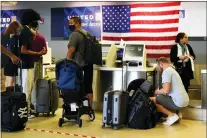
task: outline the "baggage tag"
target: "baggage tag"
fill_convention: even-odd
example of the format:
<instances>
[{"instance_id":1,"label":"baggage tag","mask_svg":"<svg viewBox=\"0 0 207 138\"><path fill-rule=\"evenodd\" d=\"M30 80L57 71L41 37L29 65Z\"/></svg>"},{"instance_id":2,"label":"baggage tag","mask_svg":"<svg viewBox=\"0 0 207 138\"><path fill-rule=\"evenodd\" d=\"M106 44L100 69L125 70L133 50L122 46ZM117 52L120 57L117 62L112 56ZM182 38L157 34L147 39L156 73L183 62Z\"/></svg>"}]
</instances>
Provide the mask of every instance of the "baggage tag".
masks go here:
<instances>
[{"instance_id":1,"label":"baggage tag","mask_svg":"<svg viewBox=\"0 0 207 138\"><path fill-rule=\"evenodd\" d=\"M88 100L84 100L83 103L84 106L88 107Z\"/></svg>"},{"instance_id":2,"label":"baggage tag","mask_svg":"<svg viewBox=\"0 0 207 138\"><path fill-rule=\"evenodd\" d=\"M135 91L136 90L131 90L129 94L130 97L132 97Z\"/></svg>"},{"instance_id":3,"label":"baggage tag","mask_svg":"<svg viewBox=\"0 0 207 138\"><path fill-rule=\"evenodd\" d=\"M76 103L72 103L70 104L71 108L71 111L76 111L76 107L77 107Z\"/></svg>"}]
</instances>

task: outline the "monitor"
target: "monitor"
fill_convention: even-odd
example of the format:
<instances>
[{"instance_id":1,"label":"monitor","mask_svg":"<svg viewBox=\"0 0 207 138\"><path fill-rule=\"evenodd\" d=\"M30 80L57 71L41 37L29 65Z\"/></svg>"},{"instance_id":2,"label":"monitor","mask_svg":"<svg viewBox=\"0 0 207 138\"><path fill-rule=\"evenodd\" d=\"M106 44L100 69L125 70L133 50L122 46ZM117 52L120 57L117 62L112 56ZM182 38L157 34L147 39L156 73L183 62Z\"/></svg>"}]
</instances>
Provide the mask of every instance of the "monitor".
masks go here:
<instances>
[{"instance_id":1,"label":"monitor","mask_svg":"<svg viewBox=\"0 0 207 138\"><path fill-rule=\"evenodd\" d=\"M123 61L136 62L137 62L139 66L141 66L145 67L146 63L145 64L146 60L146 53L145 44L143 43L129 42L125 42L125 46L123 56Z\"/></svg>"}]
</instances>

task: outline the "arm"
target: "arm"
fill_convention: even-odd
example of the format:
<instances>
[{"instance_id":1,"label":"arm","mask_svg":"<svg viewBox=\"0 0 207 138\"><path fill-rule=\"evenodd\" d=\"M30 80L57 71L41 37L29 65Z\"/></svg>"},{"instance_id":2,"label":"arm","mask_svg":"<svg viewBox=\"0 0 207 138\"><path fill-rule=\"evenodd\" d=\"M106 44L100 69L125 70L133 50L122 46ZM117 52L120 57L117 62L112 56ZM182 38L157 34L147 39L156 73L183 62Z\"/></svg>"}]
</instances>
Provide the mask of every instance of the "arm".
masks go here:
<instances>
[{"instance_id":1,"label":"arm","mask_svg":"<svg viewBox=\"0 0 207 138\"><path fill-rule=\"evenodd\" d=\"M47 46L45 38L43 40L43 55L47 54Z\"/></svg>"},{"instance_id":2,"label":"arm","mask_svg":"<svg viewBox=\"0 0 207 138\"><path fill-rule=\"evenodd\" d=\"M194 61L196 57L192 48L189 44L187 44L189 51L190 55L193 59Z\"/></svg>"},{"instance_id":3,"label":"arm","mask_svg":"<svg viewBox=\"0 0 207 138\"><path fill-rule=\"evenodd\" d=\"M171 70L167 70L163 72L162 76L162 80L163 88L159 90L157 90L156 89L155 94L165 94L169 93L169 92L171 88L171 80L172 74Z\"/></svg>"},{"instance_id":4,"label":"arm","mask_svg":"<svg viewBox=\"0 0 207 138\"><path fill-rule=\"evenodd\" d=\"M39 55L39 52L35 52L30 50L28 50L26 45L22 45L21 48L21 53L26 54L35 55Z\"/></svg>"},{"instance_id":5,"label":"arm","mask_svg":"<svg viewBox=\"0 0 207 138\"><path fill-rule=\"evenodd\" d=\"M79 34L78 36L78 32L75 32L71 33L71 34L69 38L68 49L67 55L67 59L72 59L76 50L76 49L78 45L78 40L79 42L78 38Z\"/></svg>"},{"instance_id":6,"label":"arm","mask_svg":"<svg viewBox=\"0 0 207 138\"><path fill-rule=\"evenodd\" d=\"M24 54L35 55L39 55L39 52L36 52L29 50L27 46L30 44L31 38L31 34L30 34L27 32L22 32L20 35L21 49L21 53Z\"/></svg>"},{"instance_id":7,"label":"arm","mask_svg":"<svg viewBox=\"0 0 207 138\"><path fill-rule=\"evenodd\" d=\"M176 64L179 59L179 57L177 57L177 46L175 45L171 48L170 55L170 59L173 64Z\"/></svg>"},{"instance_id":8,"label":"arm","mask_svg":"<svg viewBox=\"0 0 207 138\"><path fill-rule=\"evenodd\" d=\"M75 48L72 46L68 46L67 59L72 59L75 51Z\"/></svg>"},{"instance_id":9,"label":"arm","mask_svg":"<svg viewBox=\"0 0 207 138\"><path fill-rule=\"evenodd\" d=\"M163 88L159 90L157 90L156 89L155 94L168 94L170 90L171 86L172 85L168 82L166 82L165 84L164 82Z\"/></svg>"},{"instance_id":10,"label":"arm","mask_svg":"<svg viewBox=\"0 0 207 138\"><path fill-rule=\"evenodd\" d=\"M9 51L2 45L1 44L1 49L2 53L6 55L11 58L11 59L13 63L14 64L18 64L20 60L20 59L13 54Z\"/></svg>"}]
</instances>

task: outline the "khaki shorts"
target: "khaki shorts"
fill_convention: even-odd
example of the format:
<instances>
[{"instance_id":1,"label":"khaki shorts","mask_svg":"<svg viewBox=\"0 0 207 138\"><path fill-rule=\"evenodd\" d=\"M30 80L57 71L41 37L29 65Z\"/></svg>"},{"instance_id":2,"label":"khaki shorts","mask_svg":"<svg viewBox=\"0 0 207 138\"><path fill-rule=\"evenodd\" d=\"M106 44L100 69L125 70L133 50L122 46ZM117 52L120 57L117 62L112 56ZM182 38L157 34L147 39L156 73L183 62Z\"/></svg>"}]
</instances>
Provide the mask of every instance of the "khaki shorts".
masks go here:
<instances>
[{"instance_id":1,"label":"khaki shorts","mask_svg":"<svg viewBox=\"0 0 207 138\"><path fill-rule=\"evenodd\" d=\"M177 106L175 104L170 96L161 94L158 94L156 97L156 103L161 105L169 110L174 111L180 110L181 109Z\"/></svg>"},{"instance_id":2,"label":"khaki shorts","mask_svg":"<svg viewBox=\"0 0 207 138\"><path fill-rule=\"evenodd\" d=\"M5 68L1 68L1 92L5 92L6 91L5 82L4 69Z\"/></svg>"}]
</instances>

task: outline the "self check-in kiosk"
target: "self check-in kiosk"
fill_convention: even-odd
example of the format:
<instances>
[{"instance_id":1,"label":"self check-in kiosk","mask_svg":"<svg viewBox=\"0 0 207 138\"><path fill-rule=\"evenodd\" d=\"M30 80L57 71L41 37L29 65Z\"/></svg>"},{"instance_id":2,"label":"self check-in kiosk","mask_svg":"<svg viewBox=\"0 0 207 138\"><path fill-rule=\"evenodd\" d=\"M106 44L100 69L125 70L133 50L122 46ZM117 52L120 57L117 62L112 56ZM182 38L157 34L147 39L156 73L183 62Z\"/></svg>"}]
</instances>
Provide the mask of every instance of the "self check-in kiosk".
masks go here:
<instances>
[{"instance_id":1,"label":"self check-in kiosk","mask_svg":"<svg viewBox=\"0 0 207 138\"><path fill-rule=\"evenodd\" d=\"M123 57L123 61L125 62L129 62L129 66L132 66L142 68L146 68L146 51L145 44L139 43L133 43L127 42L123 45L125 45L124 50Z\"/></svg>"}]
</instances>

